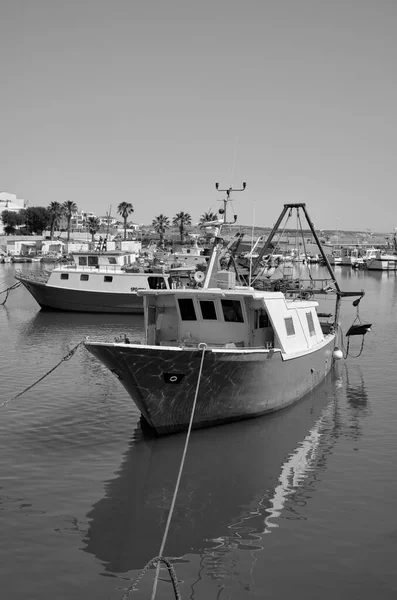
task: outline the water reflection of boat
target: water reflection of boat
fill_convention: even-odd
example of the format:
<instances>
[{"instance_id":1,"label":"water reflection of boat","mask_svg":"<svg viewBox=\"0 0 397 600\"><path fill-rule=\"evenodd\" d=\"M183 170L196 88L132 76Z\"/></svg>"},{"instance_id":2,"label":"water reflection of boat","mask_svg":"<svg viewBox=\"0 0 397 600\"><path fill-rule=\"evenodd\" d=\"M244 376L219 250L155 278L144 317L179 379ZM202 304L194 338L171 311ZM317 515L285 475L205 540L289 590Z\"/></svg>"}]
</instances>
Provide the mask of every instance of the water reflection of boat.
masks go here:
<instances>
[{"instance_id":1,"label":"water reflection of boat","mask_svg":"<svg viewBox=\"0 0 397 600\"><path fill-rule=\"evenodd\" d=\"M165 550L165 556L178 557L188 554L201 554L232 546L239 549L260 550L264 543L263 536L277 526L277 521L284 511L299 511L298 490L310 483L311 472L316 468L324 468L325 458L333 444L327 433L332 430L333 404L326 395L327 386L323 384L301 403L266 418L233 424L229 427L211 428L192 432L188 454ZM183 435L154 438L143 436L138 428L116 478L107 484L105 497L95 504L87 516L90 521L84 549L102 561L107 572L121 573L142 568L158 551L164 530L185 439Z\"/></svg>"},{"instance_id":2,"label":"water reflection of boat","mask_svg":"<svg viewBox=\"0 0 397 600\"><path fill-rule=\"evenodd\" d=\"M55 331L64 331L69 335L72 328L76 334L80 331L81 338L92 333L96 334L99 326L103 329L116 335L122 332L132 334L137 337L143 332L142 316L138 315L112 314L107 314L105 323L102 314L96 313L79 313L55 312L40 311L31 319L25 322L21 327L21 332L24 338L25 343L30 335L35 339L48 335L53 335Z\"/></svg>"}]
</instances>

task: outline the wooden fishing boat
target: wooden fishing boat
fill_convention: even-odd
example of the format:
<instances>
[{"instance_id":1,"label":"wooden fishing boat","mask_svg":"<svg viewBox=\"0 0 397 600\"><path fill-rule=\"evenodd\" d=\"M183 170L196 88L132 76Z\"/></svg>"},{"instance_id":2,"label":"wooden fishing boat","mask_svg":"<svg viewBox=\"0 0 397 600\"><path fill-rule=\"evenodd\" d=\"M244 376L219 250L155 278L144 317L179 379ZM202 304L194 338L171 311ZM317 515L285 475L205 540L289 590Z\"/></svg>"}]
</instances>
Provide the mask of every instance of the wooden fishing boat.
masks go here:
<instances>
[{"instance_id":1,"label":"wooden fishing boat","mask_svg":"<svg viewBox=\"0 0 397 600\"><path fill-rule=\"evenodd\" d=\"M362 296L363 292L342 292L319 242L304 204L287 204L256 261L256 265L267 252L272 239L285 215L294 209L305 214L329 271L331 285L309 290L289 288L288 295L281 290L259 290L249 285L238 285L235 272L220 269L219 259L223 246L221 231L224 219L210 223L217 228L214 245L206 273L196 273L196 287L139 291L144 300L145 330L146 339L144 344L128 341L103 342L87 341L85 347L113 373L118 377L146 420L158 434L171 433L187 429L194 409L193 428L199 428L254 417L284 408L300 399L324 379L330 370L334 360L342 354L337 348L339 310L342 296ZM317 310L319 304L313 297L315 292L324 294L335 293L335 312L324 320Z\"/></svg>"},{"instance_id":2,"label":"wooden fishing boat","mask_svg":"<svg viewBox=\"0 0 397 600\"><path fill-rule=\"evenodd\" d=\"M31 272L21 271L15 271L15 278L23 284L43 310L54 310L84 312L116 313L143 314L143 300L137 293L138 289L146 289L169 288L172 283L169 273L164 273L159 267L158 272L126 272L125 267L131 264L129 254L121 251L88 252L73 252L73 264L59 265L52 270L35 271Z\"/></svg>"}]
</instances>

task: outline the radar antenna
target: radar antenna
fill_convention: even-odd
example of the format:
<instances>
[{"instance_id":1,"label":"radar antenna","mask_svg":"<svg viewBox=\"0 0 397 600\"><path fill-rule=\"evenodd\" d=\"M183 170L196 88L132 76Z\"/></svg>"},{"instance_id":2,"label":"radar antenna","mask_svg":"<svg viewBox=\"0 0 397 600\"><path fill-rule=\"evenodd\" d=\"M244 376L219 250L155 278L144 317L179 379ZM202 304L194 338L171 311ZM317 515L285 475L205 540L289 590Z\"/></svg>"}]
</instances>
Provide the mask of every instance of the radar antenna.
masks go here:
<instances>
[{"instance_id":1,"label":"radar antenna","mask_svg":"<svg viewBox=\"0 0 397 600\"><path fill-rule=\"evenodd\" d=\"M219 187L219 183L215 183L216 190L220 192L226 192L226 198L222 200L223 202L223 208L219 209L219 213L223 215L223 221L225 225L227 223L226 216L227 208L227 204L230 200L231 193L233 192L237 192L244 191L246 188L246 182L242 182L242 188L236 188L230 187L226 189L220 189ZM234 215L234 220L233 222L235 223L237 219L237 215Z\"/></svg>"}]
</instances>

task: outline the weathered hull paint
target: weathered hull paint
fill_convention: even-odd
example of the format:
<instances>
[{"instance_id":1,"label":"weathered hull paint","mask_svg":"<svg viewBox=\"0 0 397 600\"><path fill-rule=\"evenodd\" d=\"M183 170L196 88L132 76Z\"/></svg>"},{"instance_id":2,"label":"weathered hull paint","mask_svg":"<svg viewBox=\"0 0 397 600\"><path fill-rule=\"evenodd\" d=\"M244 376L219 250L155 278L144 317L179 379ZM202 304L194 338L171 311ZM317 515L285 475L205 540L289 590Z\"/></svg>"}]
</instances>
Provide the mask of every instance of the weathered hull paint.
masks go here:
<instances>
[{"instance_id":1,"label":"weathered hull paint","mask_svg":"<svg viewBox=\"0 0 397 600\"><path fill-rule=\"evenodd\" d=\"M143 299L134 292L126 293L120 293L64 289L49 286L44 283L30 281L19 278L25 287L31 294L43 310L51 310L98 313L112 313L143 314Z\"/></svg>"},{"instance_id":2,"label":"weathered hull paint","mask_svg":"<svg viewBox=\"0 0 397 600\"><path fill-rule=\"evenodd\" d=\"M330 334L318 349L286 360L278 350L234 351L206 349L197 400L193 428L200 428L250 418L279 410L297 401L322 381L329 371L333 362L332 355L335 343L335 336ZM202 356L202 350L195 348L174 349L161 347L117 344L86 343L86 348L118 377L148 423L160 434L182 431L187 429L198 382L198 377Z\"/></svg>"}]
</instances>

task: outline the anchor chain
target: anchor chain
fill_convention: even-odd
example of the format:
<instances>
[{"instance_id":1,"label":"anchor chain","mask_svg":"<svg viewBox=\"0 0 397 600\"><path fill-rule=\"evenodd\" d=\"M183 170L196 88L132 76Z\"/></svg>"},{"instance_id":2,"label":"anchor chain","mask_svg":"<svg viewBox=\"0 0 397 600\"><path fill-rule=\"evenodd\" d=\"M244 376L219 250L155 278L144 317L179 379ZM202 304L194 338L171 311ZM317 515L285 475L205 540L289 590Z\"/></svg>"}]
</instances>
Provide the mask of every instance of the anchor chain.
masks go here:
<instances>
[{"instance_id":1,"label":"anchor chain","mask_svg":"<svg viewBox=\"0 0 397 600\"><path fill-rule=\"evenodd\" d=\"M11 290L17 289L20 285L21 287L21 282L17 282L8 288L0 292L0 295L5 293L6 295L6 296L3 302L0 303L0 305L5 305L6 302L9 294Z\"/></svg>"},{"instance_id":2,"label":"anchor chain","mask_svg":"<svg viewBox=\"0 0 397 600\"><path fill-rule=\"evenodd\" d=\"M11 402L21 396L29 390L31 389L43 380L60 366L64 362L68 360L75 354L77 350L83 343L81 340L77 345L72 348L59 362L41 377L36 381L20 392L13 397L7 400L0 404L0 407L6 406Z\"/></svg>"}]
</instances>

